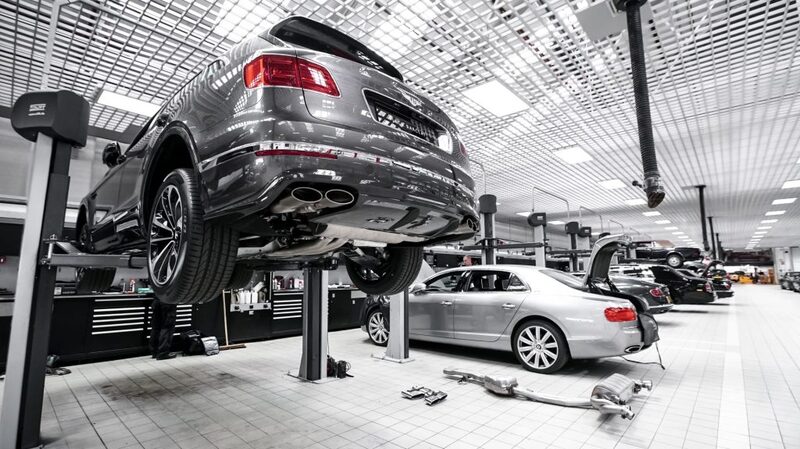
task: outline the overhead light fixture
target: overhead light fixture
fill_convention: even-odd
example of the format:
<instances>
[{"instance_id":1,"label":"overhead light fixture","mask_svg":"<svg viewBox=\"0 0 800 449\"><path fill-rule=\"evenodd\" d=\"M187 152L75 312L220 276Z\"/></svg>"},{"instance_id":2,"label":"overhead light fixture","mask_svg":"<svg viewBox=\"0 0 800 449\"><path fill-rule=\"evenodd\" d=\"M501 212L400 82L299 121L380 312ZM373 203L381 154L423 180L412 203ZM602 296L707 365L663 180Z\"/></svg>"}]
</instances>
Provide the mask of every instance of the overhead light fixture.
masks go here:
<instances>
[{"instance_id":1,"label":"overhead light fixture","mask_svg":"<svg viewBox=\"0 0 800 449\"><path fill-rule=\"evenodd\" d=\"M769 232L767 231L756 231L755 230L754 235L761 235L766 234Z\"/></svg>"},{"instance_id":2,"label":"overhead light fixture","mask_svg":"<svg viewBox=\"0 0 800 449\"><path fill-rule=\"evenodd\" d=\"M158 110L160 106L158 105L106 90L103 90L98 98L97 103L103 105L149 117L154 115Z\"/></svg>"},{"instance_id":3,"label":"overhead light fixture","mask_svg":"<svg viewBox=\"0 0 800 449\"><path fill-rule=\"evenodd\" d=\"M576 164L593 160L591 156L579 146L573 146L554 151L553 154L561 159L565 162L569 164Z\"/></svg>"},{"instance_id":4,"label":"overhead light fixture","mask_svg":"<svg viewBox=\"0 0 800 449\"><path fill-rule=\"evenodd\" d=\"M556 225L562 225L566 223L563 221L556 220L554 221L548 221L549 224Z\"/></svg>"},{"instance_id":5,"label":"overhead light fixture","mask_svg":"<svg viewBox=\"0 0 800 449\"><path fill-rule=\"evenodd\" d=\"M658 216L659 216L662 214L658 211L646 211L648 212L644 212L641 214L647 217Z\"/></svg>"},{"instance_id":6,"label":"overhead light fixture","mask_svg":"<svg viewBox=\"0 0 800 449\"><path fill-rule=\"evenodd\" d=\"M773 211L770 211L766 212L765 216L776 216L785 214L786 211L784 210L777 210Z\"/></svg>"},{"instance_id":7,"label":"overhead light fixture","mask_svg":"<svg viewBox=\"0 0 800 449\"><path fill-rule=\"evenodd\" d=\"M612 179L598 182L598 185L608 190L618 189L628 187L625 183L619 179L614 178L616 179Z\"/></svg>"},{"instance_id":8,"label":"overhead light fixture","mask_svg":"<svg viewBox=\"0 0 800 449\"><path fill-rule=\"evenodd\" d=\"M596 232L592 232L592 235L594 236L598 236L602 233L598 231Z\"/></svg>"},{"instance_id":9,"label":"overhead light fixture","mask_svg":"<svg viewBox=\"0 0 800 449\"><path fill-rule=\"evenodd\" d=\"M484 84L473 87L464 91L464 95L476 103L496 116L502 117L523 111L529 108L529 105L504 85L495 79Z\"/></svg>"},{"instance_id":10,"label":"overhead light fixture","mask_svg":"<svg viewBox=\"0 0 800 449\"><path fill-rule=\"evenodd\" d=\"M796 180L793 180L787 181L782 185L782 189L785 189L796 188L800 187L800 179Z\"/></svg>"},{"instance_id":11,"label":"overhead light fixture","mask_svg":"<svg viewBox=\"0 0 800 449\"><path fill-rule=\"evenodd\" d=\"M516 215L523 217L527 217L533 212L527 211L523 211L525 212L517 212Z\"/></svg>"},{"instance_id":12,"label":"overhead light fixture","mask_svg":"<svg viewBox=\"0 0 800 449\"><path fill-rule=\"evenodd\" d=\"M685 232L681 231L677 231L672 233L674 235L685 235Z\"/></svg>"},{"instance_id":13,"label":"overhead light fixture","mask_svg":"<svg viewBox=\"0 0 800 449\"><path fill-rule=\"evenodd\" d=\"M632 206L644 205L647 204L646 200L642 199L631 199L630 200L626 200L623 202L627 205Z\"/></svg>"},{"instance_id":14,"label":"overhead light fixture","mask_svg":"<svg viewBox=\"0 0 800 449\"><path fill-rule=\"evenodd\" d=\"M761 222L759 223L766 224L775 223L779 221L778 219L764 219L766 220L761 220Z\"/></svg>"},{"instance_id":15,"label":"overhead light fixture","mask_svg":"<svg viewBox=\"0 0 800 449\"><path fill-rule=\"evenodd\" d=\"M759 230L765 230L772 229L772 226L761 226L756 228Z\"/></svg>"},{"instance_id":16,"label":"overhead light fixture","mask_svg":"<svg viewBox=\"0 0 800 449\"><path fill-rule=\"evenodd\" d=\"M676 230L679 228L675 226L668 226L670 227L665 227L664 230L671 231Z\"/></svg>"},{"instance_id":17,"label":"overhead light fixture","mask_svg":"<svg viewBox=\"0 0 800 449\"><path fill-rule=\"evenodd\" d=\"M663 220L657 220L653 222L656 224L670 224L671 222L670 220L662 219Z\"/></svg>"},{"instance_id":18,"label":"overhead light fixture","mask_svg":"<svg viewBox=\"0 0 800 449\"><path fill-rule=\"evenodd\" d=\"M795 202L797 198L793 197L794 198L787 198L777 199L772 202L772 205L774 205L791 204Z\"/></svg>"}]
</instances>

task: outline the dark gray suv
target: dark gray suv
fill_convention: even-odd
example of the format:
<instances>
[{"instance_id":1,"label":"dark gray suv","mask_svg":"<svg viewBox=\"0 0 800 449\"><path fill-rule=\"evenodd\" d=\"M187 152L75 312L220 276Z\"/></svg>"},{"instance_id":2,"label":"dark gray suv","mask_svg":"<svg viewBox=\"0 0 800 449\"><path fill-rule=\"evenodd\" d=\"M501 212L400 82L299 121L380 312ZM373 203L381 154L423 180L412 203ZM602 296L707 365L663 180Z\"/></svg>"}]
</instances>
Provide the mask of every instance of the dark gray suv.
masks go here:
<instances>
[{"instance_id":1,"label":"dark gray suv","mask_svg":"<svg viewBox=\"0 0 800 449\"><path fill-rule=\"evenodd\" d=\"M106 148L102 157L111 170L83 201L77 227L79 244L87 251L97 253L147 253L151 284L161 301L176 303L204 302L217 296L223 288L235 287L250 279L253 270L285 269L342 257L355 285L369 294L392 294L406 289L418 273L423 245L470 238L477 230L473 183L465 149L450 118L432 102L404 84L401 73L367 47L332 28L306 18L290 17L273 26L268 32L238 44L177 91L146 124L123 155L115 143ZM113 270L85 269L78 274L78 286L99 291L113 280Z\"/></svg>"}]
</instances>

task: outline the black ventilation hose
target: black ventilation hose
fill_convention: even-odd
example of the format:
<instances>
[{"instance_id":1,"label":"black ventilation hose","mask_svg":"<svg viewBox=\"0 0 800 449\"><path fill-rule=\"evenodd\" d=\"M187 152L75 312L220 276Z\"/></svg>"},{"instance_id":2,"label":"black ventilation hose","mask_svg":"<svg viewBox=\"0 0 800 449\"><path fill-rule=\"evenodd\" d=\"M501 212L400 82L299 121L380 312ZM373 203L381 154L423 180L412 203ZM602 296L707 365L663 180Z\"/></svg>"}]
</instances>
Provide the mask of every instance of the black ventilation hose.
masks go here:
<instances>
[{"instance_id":1,"label":"black ventilation hose","mask_svg":"<svg viewBox=\"0 0 800 449\"><path fill-rule=\"evenodd\" d=\"M650 109L649 98L640 9L646 0L616 0L617 6L623 6L626 11L632 74L641 154L643 166L644 183L643 187L646 194L649 208L655 208L665 199L665 193L660 178L655 150Z\"/></svg>"}]
</instances>

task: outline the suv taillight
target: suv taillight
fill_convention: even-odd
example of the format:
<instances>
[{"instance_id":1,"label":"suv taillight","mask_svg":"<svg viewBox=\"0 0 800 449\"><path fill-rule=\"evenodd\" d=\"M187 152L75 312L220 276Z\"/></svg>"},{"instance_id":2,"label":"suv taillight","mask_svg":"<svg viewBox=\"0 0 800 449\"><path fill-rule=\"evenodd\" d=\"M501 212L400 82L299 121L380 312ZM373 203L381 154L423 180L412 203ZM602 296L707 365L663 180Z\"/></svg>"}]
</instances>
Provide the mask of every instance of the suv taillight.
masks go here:
<instances>
[{"instance_id":1,"label":"suv taillight","mask_svg":"<svg viewBox=\"0 0 800 449\"><path fill-rule=\"evenodd\" d=\"M656 287L657 288L651 288L649 292L652 297L656 298L660 298L664 296L663 293L660 288Z\"/></svg>"},{"instance_id":2,"label":"suv taillight","mask_svg":"<svg viewBox=\"0 0 800 449\"><path fill-rule=\"evenodd\" d=\"M623 322L634 321L638 318L635 310L631 308L623 307L611 307L605 309L604 313L606 318L610 322Z\"/></svg>"},{"instance_id":3,"label":"suv taillight","mask_svg":"<svg viewBox=\"0 0 800 449\"><path fill-rule=\"evenodd\" d=\"M274 86L279 87L293 87L322 93L333 96L339 96L340 92L329 71L324 67L318 64L292 56L282 55L260 55L245 65L243 72L243 80L246 87L251 88Z\"/></svg>"}]
</instances>

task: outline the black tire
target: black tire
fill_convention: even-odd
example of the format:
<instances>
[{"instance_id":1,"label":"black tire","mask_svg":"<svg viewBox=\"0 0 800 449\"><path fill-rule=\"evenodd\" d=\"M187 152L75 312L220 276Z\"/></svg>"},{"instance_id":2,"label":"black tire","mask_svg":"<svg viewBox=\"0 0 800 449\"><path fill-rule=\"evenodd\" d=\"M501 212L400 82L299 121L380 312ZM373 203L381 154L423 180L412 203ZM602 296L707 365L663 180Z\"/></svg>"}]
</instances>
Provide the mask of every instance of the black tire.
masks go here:
<instances>
[{"instance_id":1,"label":"black tire","mask_svg":"<svg viewBox=\"0 0 800 449\"><path fill-rule=\"evenodd\" d=\"M227 289L232 290L236 290L244 288L248 286L251 282L256 271L238 263L234 269L227 286Z\"/></svg>"},{"instance_id":2,"label":"black tire","mask_svg":"<svg viewBox=\"0 0 800 449\"><path fill-rule=\"evenodd\" d=\"M543 374L553 373L561 369L570 360L569 348L562 332L558 327L544 320L531 319L522 323L513 334L512 345L512 351L519 362L526 370ZM555 348L554 358L545 351L552 353ZM539 333L537 342L537 328ZM524 344L531 341L530 345ZM556 346L551 346L554 342ZM530 350L526 350L529 346Z\"/></svg>"},{"instance_id":3,"label":"black tire","mask_svg":"<svg viewBox=\"0 0 800 449\"><path fill-rule=\"evenodd\" d=\"M373 249L365 248L364 252L371 252L381 260L381 266L375 270L367 269L348 259L345 263L348 274L354 286L366 294L379 295L392 295L402 292L411 285L419 273L422 261L423 247L408 247L388 246L382 249Z\"/></svg>"},{"instance_id":4,"label":"black tire","mask_svg":"<svg viewBox=\"0 0 800 449\"><path fill-rule=\"evenodd\" d=\"M116 272L116 268L101 268L81 267L76 269L76 292L79 294L101 293L109 289L113 284ZM78 232L78 245L81 250L85 252L89 252L91 248L90 241L90 235L88 226L88 222L84 219Z\"/></svg>"},{"instance_id":5,"label":"black tire","mask_svg":"<svg viewBox=\"0 0 800 449\"><path fill-rule=\"evenodd\" d=\"M389 335L389 329L386 328L386 322L383 313L378 306L369 313L366 324L368 335L373 344L380 346L387 346Z\"/></svg>"},{"instance_id":6,"label":"black tire","mask_svg":"<svg viewBox=\"0 0 800 449\"><path fill-rule=\"evenodd\" d=\"M675 253L671 254L669 254L666 259L666 261L667 265L673 268L679 268L683 265L684 261L684 259L682 255Z\"/></svg>"},{"instance_id":7,"label":"black tire","mask_svg":"<svg viewBox=\"0 0 800 449\"><path fill-rule=\"evenodd\" d=\"M181 168L173 171L165 178L153 199L148 224L148 270L155 295L161 302L172 304L194 304L207 302L216 298L228 284L234 269L238 247L238 233L225 226L205 221L201 198L201 187L193 170Z\"/></svg>"}]
</instances>

